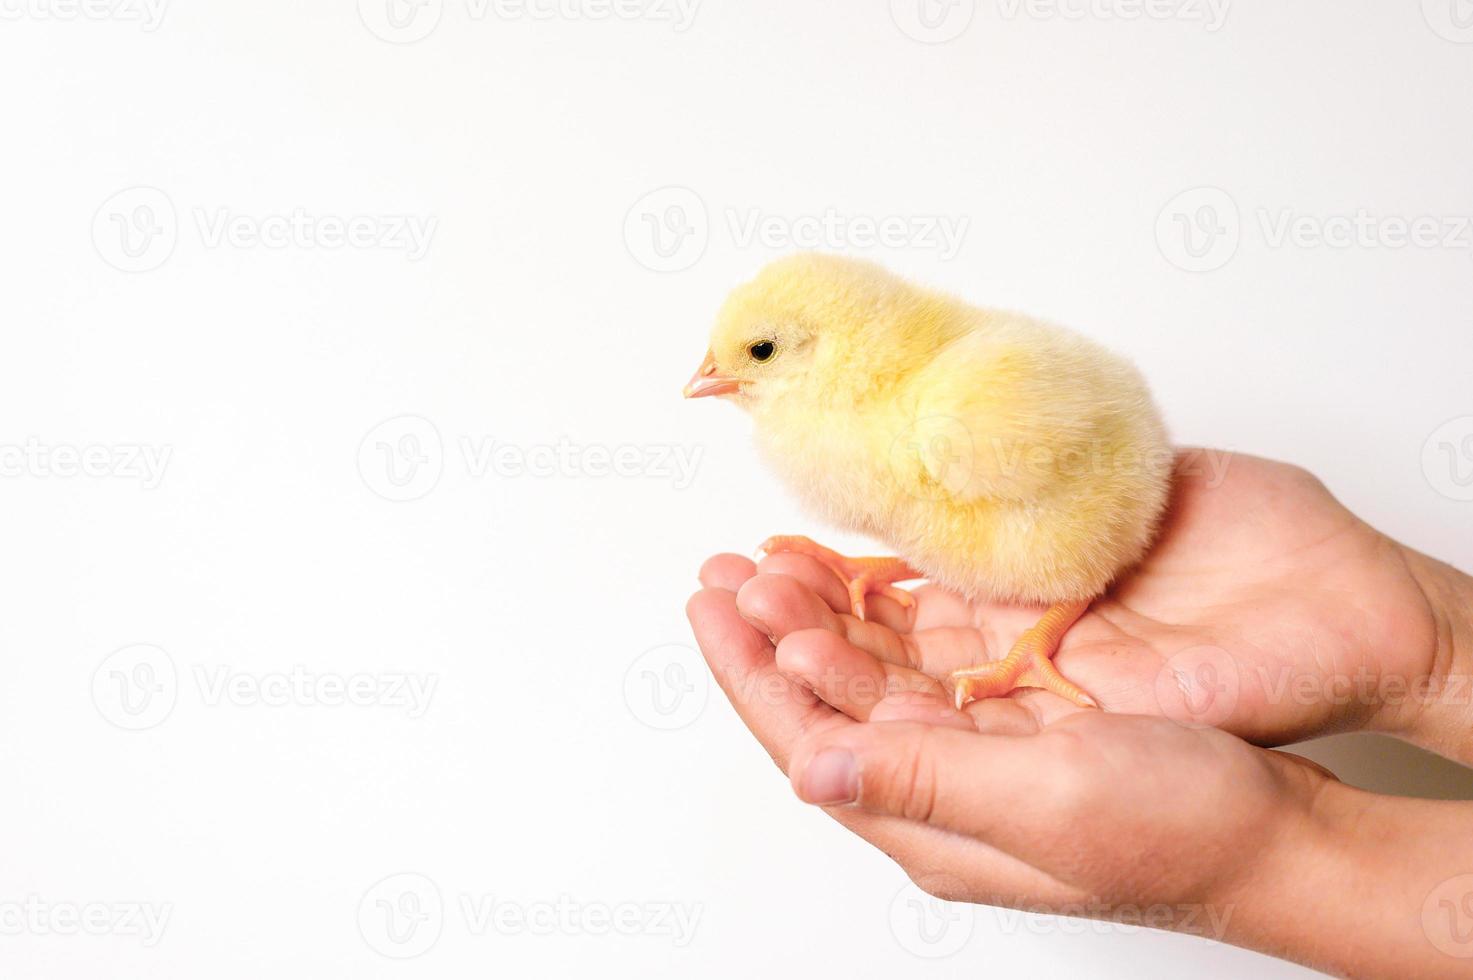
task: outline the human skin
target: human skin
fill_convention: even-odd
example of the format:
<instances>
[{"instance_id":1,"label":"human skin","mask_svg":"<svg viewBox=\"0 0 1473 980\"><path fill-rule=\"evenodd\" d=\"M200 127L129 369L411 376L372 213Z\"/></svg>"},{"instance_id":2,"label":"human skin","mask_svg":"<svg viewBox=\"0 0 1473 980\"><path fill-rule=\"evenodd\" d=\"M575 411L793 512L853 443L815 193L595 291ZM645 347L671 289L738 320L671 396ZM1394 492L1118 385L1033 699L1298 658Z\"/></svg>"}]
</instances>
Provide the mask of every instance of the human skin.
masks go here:
<instances>
[{"instance_id":1,"label":"human skin","mask_svg":"<svg viewBox=\"0 0 1473 980\"><path fill-rule=\"evenodd\" d=\"M750 729L792 781L796 793L893 857L921 887L943 898L1132 921L1201 934L1351 977L1466 976L1472 966L1473 871L1473 804L1384 797L1352 789L1309 761L1265 748L1331 732L1382 731L1473 764L1473 581L1450 567L1406 549L1355 518L1302 469L1243 456L1204 457L1191 451L1179 458L1171 510L1155 549L1069 632L1056 658L1062 671L1099 699L1104 711L1081 710L1041 690L953 708L943 681L954 669L1001 656L1038 612L967 601L928 586L917 589L913 614L884 598L871 599L871 622L847 616L847 596L834 574L806 556L778 553L757 565L731 554L707 561L687 611L713 673Z\"/></svg>"}]
</instances>

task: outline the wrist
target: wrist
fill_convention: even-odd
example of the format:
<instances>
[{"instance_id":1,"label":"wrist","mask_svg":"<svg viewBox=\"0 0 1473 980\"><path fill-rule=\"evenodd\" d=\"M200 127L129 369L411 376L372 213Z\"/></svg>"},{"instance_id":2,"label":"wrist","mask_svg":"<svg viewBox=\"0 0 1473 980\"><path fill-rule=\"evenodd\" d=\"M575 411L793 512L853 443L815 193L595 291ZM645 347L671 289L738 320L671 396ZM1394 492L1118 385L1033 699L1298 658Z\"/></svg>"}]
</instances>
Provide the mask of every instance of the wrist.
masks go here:
<instances>
[{"instance_id":1,"label":"wrist","mask_svg":"<svg viewBox=\"0 0 1473 980\"><path fill-rule=\"evenodd\" d=\"M1473 811L1469 803L1402 799L1368 793L1325 779L1310 794L1308 803L1287 816L1276 844L1253 860L1256 871L1223 900L1235 911L1227 941L1337 975L1364 977L1464 977L1473 959L1464 902L1473 903L1473 842L1466 833ZM1443 898L1451 902L1455 918L1449 922Z\"/></svg>"}]
</instances>

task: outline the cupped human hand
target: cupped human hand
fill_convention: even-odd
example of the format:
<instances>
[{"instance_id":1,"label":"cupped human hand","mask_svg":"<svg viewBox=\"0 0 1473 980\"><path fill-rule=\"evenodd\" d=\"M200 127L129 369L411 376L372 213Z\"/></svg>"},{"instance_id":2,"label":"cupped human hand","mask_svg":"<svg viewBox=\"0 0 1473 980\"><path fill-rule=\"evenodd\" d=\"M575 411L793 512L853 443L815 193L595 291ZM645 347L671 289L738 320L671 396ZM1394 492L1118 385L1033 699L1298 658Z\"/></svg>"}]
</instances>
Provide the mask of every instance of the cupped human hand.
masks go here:
<instances>
[{"instance_id":1,"label":"cupped human hand","mask_svg":"<svg viewBox=\"0 0 1473 980\"><path fill-rule=\"evenodd\" d=\"M1350 514L1315 477L1296 467L1241 455L1190 449L1178 458L1172 503L1157 544L1140 566L1129 571L1066 635L1054 662L1065 675L1091 693L1108 713L1144 714L1221 728L1258 744L1277 745L1327 733L1371 729L1414 736L1440 650L1436 616L1418 572L1419 557ZM1001 658L1018 635L1040 617L1042 609L972 602L928 584L914 590L917 606L909 612L885 597L872 598L869 622L848 616L848 597L831 571L804 555L775 554L755 566L733 555L712 560L734 591L741 616L775 642L777 668L853 720L920 720L1013 735L1033 732L1078 709L1045 691L1027 690L953 710L947 679L953 670Z\"/></svg>"},{"instance_id":2,"label":"cupped human hand","mask_svg":"<svg viewBox=\"0 0 1473 980\"><path fill-rule=\"evenodd\" d=\"M741 718L793 783L795 792L892 857L922 888L944 898L1129 921L1201 934L1343 974L1455 976L1463 964L1446 956L1426 906L1461 879L1447 872L1466 866L1466 805L1373 796L1345 786L1308 760L1262 747L1335 731L1371 729L1395 733L1456 759L1473 760L1468 707L1456 683L1473 675L1473 579L1391 541L1353 516L1311 476L1293 467L1247 457L1187 452L1180 458L1172 507L1155 550L1069 631L1056 658L1061 670L1096 697L1104 710L1082 710L1044 691L1027 690L953 709L945 680L954 669L1001 657L1041 611L965 600L931 586L918 588L913 610L876 596L866 623L848 615L847 594L831 571L806 556L777 553L757 564L733 554L709 559L687 610L703 653Z\"/></svg>"},{"instance_id":3,"label":"cupped human hand","mask_svg":"<svg viewBox=\"0 0 1473 980\"><path fill-rule=\"evenodd\" d=\"M893 857L922 888L943 898L1107 918L1154 909L1152 925L1242 942L1230 920L1245 893L1268 885L1263 876L1296 876L1292 865L1316 853L1308 827L1319 788L1333 780L1321 769L1294 756L1255 747L1215 729L1187 727L1162 718L1091 711L1061 712L1019 733L987 730L989 716L931 716L932 694L895 688L868 707L863 722L823 701L805 682L781 670L767 632L738 610L738 597L755 578L750 561L722 555L705 563L702 589L688 603L688 615L713 673L747 726L792 780L796 792Z\"/></svg>"}]
</instances>

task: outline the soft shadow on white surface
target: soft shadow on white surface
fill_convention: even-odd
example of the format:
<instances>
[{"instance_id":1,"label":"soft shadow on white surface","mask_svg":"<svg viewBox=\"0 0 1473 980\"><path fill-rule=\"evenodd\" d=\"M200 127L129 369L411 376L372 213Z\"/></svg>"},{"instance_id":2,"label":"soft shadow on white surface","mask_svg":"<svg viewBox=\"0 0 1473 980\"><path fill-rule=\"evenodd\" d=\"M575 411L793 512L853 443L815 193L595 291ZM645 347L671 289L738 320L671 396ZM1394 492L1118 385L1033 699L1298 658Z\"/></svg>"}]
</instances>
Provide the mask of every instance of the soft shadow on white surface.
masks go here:
<instances>
[{"instance_id":1,"label":"soft shadow on white surface","mask_svg":"<svg viewBox=\"0 0 1473 980\"><path fill-rule=\"evenodd\" d=\"M1382 794L1432 799L1473 800L1473 770L1394 738L1378 735L1341 735L1314 740L1290 747L1289 751L1306 757L1328 768L1347 784Z\"/></svg>"}]
</instances>

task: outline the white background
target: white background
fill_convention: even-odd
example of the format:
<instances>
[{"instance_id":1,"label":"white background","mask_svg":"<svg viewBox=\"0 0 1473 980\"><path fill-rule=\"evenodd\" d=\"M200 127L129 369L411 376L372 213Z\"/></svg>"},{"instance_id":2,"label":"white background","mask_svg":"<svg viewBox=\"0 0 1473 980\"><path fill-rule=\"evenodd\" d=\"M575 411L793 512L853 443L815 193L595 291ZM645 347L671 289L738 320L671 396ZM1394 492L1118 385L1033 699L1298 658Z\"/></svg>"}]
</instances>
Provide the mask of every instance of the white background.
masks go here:
<instances>
[{"instance_id":1,"label":"white background","mask_svg":"<svg viewBox=\"0 0 1473 980\"><path fill-rule=\"evenodd\" d=\"M1067 322L1140 362L1178 439L1290 459L1316 470L1355 511L1413 546L1473 567L1473 504L1459 499L1473 464L1473 234L1431 248L1274 242L1280 217L1435 218L1451 236L1473 211L1472 42L1449 1L1238 0L1217 25L1205 5L1152 4L1169 16L1126 19L1132 0L1098 1L1075 18L1005 0L934 5L928 30L917 0L704 0L683 30L650 0L631 18L432 2L394 30L385 1L170 3L157 23L117 0L78 15L64 0L0 0L3 210L0 375L0 578L0 907L143 903L170 913L158 942L114 922L107 935L66 935L0 918L0 970L6 977L409 977L754 975L1160 977L1199 975L1307 976L1307 971L1197 939L954 907L926 944L899 869L793 797L695 661L682 608L702 557L794 530L857 546L806 523L750 452L746 420L728 406L679 401L724 291L790 246L747 239L741 224L758 214L780 232L830 212L850 230L834 246L974 299ZM264 683L295 670L320 680L436 683L420 715L390 695L366 706L219 693L216 682ZM463 908L529 910L553 903L642 917L639 935L481 927ZM330 247L332 220L397 215L435 224L422 258L387 243ZM1368 786L1423 764L1407 751L1359 742L1317 750ZM863 221L967 221L954 256L921 236L899 247L865 247ZM170 453L158 483L110 461L104 475L68 475L66 447ZM317 230L278 247L209 233L223 214L252 229L300 209ZM421 930L402 944L383 934L384 907L408 890L421 898ZM1447 766L1415 788L1467 796L1467 773ZM572 448L547 476L508 468L560 443ZM700 916L687 943L654 919L659 906ZM1194 260L1179 221L1223 232ZM618 446L634 454L623 476L586 470ZM691 480L659 463L667 447L698 456ZM474 450L495 443L504 464L479 469Z\"/></svg>"}]
</instances>

